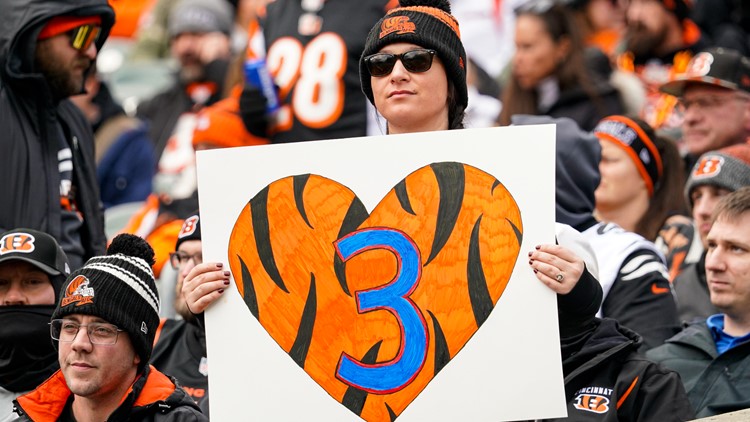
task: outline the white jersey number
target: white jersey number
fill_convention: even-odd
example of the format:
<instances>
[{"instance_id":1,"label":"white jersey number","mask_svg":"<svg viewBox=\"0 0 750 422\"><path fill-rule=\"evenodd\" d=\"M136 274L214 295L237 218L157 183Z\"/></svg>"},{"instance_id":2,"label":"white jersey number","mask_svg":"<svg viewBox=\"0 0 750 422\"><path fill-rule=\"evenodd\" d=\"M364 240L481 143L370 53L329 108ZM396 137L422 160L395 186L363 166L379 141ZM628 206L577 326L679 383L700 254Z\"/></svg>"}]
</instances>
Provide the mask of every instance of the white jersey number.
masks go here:
<instances>
[{"instance_id":1,"label":"white jersey number","mask_svg":"<svg viewBox=\"0 0 750 422\"><path fill-rule=\"evenodd\" d=\"M329 126L339 118L343 110L344 100L344 84L343 77L346 71L347 50L343 40L337 33L327 32L317 36L305 46L292 37L283 37L274 42L268 51L267 60L269 70L280 89L280 95L283 100L294 87L294 93L290 101L284 101L288 104L279 111L277 130L288 130L291 126L292 111L297 119L306 126L317 129Z\"/></svg>"}]
</instances>

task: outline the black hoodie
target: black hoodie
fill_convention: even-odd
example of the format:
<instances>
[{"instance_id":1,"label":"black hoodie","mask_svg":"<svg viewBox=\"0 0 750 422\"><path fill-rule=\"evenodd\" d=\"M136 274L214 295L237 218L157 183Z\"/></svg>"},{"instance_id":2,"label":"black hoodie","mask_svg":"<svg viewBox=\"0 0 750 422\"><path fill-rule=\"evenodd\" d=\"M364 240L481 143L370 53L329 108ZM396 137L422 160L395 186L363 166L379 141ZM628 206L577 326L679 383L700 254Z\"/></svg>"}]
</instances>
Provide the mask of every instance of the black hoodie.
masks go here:
<instances>
[{"instance_id":1,"label":"black hoodie","mask_svg":"<svg viewBox=\"0 0 750 422\"><path fill-rule=\"evenodd\" d=\"M43 27L52 17L64 15L84 16L99 15L102 20L102 32L96 43L97 48L101 48L114 22L114 12L105 0L3 0L0 16L0 134L0 156L3 161L0 167L0 197L2 201L0 208L0 231L21 227L28 227L49 233L60 242L62 238L62 223L60 199L60 176L58 168L59 127L64 131L72 152L76 204L83 217L83 226L80 232L84 260L92 256L104 253L106 240L94 165L93 142L90 126L76 107L69 100L55 101L43 75L34 70L34 54L37 36Z\"/></svg>"}]
</instances>

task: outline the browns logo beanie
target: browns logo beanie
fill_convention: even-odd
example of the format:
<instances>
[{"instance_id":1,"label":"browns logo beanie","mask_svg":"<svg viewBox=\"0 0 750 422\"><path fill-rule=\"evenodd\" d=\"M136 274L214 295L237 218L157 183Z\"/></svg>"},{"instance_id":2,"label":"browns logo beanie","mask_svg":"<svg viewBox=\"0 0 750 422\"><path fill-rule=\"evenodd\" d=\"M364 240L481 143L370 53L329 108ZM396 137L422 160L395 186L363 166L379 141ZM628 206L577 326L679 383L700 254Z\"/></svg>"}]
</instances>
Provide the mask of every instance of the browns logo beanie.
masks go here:
<instances>
[{"instance_id":1,"label":"browns logo beanie","mask_svg":"<svg viewBox=\"0 0 750 422\"><path fill-rule=\"evenodd\" d=\"M127 332L136 352L142 358L138 368L139 374L149 362L156 330L159 324L159 310L160 304L152 267L154 260L154 251L148 243L139 237L128 234L121 234L114 238L105 256L100 256L89 259L83 267L73 272L64 283L57 306L51 319L58 319L73 314L97 316Z\"/></svg>"},{"instance_id":2,"label":"browns logo beanie","mask_svg":"<svg viewBox=\"0 0 750 422\"><path fill-rule=\"evenodd\" d=\"M436 51L445 68L448 79L453 82L457 95L457 102L466 108L468 104L468 97L466 81L466 53L460 38L459 24L451 14L450 3L446 0L399 0L399 7L390 10L369 32L363 53L359 60L360 78L363 91L373 105L374 100L370 76L364 60L367 56L376 53L386 45L397 43L410 43Z\"/></svg>"}]
</instances>

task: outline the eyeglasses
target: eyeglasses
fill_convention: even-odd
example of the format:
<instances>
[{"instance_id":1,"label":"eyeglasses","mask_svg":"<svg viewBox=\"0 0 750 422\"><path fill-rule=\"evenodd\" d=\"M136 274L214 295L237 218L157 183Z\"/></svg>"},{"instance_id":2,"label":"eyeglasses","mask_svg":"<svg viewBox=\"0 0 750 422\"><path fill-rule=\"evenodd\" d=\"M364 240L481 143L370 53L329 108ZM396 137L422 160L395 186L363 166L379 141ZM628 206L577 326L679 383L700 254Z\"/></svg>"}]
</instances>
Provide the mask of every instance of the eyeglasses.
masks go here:
<instances>
[{"instance_id":1,"label":"eyeglasses","mask_svg":"<svg viewBox=\"0 0 750 422\"><path fill-rule=\"evenodd\" d=\"M98 38L101 33L101 26L92 24L85 24L77 27L67 32L67 33L70 38L70 44L74 49L85 52Z\"/></svg>"},{"instance_id":2,"label":"eyeglasses","mask_svg":"<svg viewBox=\"0 0 750 422\"><path fill-rule=\"evenodd\" d=\"M174 252L169 255L171 264L174 270L178 270L181 266L186 264L191 258L196 266L202 263L202 252L198 252L194 254L188 254L184 252Z\"/></svg>"},{"instance_id":3,"label":"eyeglasses","mask_svg":"<svg viewBox=\"0 0 750 422\"><path fill-rule=\"evenodd\" d=\"M744 101L750 101L750 97L737 94L738 95L709 96L699 97L690 99L682 98L678 99L677 108L683 113L694 107L699 112L717 108L732 99Z\"/></svg>"},{"instance_id":4,"label":"eyeglasses","mask_svg":"<svg viewBox=\"0 0 750 422\"><path fill-rule=\"evenodd\" d=\"M49 322L51 337L55 340L67 343L73 342L77 335L81 327L85 327L89 340L92 344L105 345L114 345L117 340L119 332L125 331L112 324L106 323L91 323L84 325L78 323L72 320L60 319L56 319Z\"/></svg>"},{"instance_id":5,"label":"eyeglasses","mask_svg":"<svg viewBox=\"0 0 750 422\"><path fill-rule=\"evenodd\" d=\"M412 73L420 73L428 71L431 67L436 51L429 49L414 49L401 54L378 53L367 56L364 60L367 68L372 77L381 77L389 75L392 71L397 60L400 60L406 70Z\"/></svg>"}]
</instances>

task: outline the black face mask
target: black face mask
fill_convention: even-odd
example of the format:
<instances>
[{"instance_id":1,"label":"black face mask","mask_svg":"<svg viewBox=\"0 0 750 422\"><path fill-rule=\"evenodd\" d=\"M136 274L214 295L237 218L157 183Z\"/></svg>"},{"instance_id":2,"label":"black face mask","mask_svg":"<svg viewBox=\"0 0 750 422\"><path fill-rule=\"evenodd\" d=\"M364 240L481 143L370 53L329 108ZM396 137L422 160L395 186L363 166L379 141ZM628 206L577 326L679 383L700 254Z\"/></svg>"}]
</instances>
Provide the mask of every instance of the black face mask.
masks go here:
<instances>
[{"instance_id":1,"label":"black face mask","mask_svg":"<svg viewBox=\"0 0 750 422\"><path fill-rule=\"evenodd\" d=\"M15 305L13 306L0 306L0 386L11 392L22 392L34 389L56 371L59 367L57 352L53 346L48 323L55 308L54 305Z\"/></svg>"}]
</instances>

